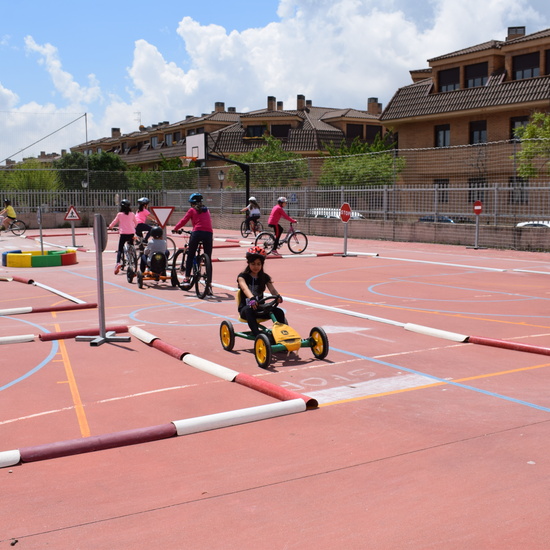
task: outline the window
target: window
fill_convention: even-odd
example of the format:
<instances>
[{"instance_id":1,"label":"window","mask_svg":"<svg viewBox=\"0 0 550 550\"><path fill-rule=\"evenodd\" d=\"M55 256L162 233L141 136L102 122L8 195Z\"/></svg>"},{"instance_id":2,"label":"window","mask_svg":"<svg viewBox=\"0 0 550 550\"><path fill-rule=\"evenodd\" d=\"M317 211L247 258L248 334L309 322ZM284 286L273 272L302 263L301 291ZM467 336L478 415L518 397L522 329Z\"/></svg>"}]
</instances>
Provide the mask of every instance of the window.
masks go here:
<instances>
[{"instance_id":1,"label":"window","mask_svg":"<svg viewBox=\"0 0 550 550\"><path fill-rule=\"evenodd\" d=\"M174 134L174 140L175 142L179 142L182 138L181 135L182 137L181 131L176 131Z\"/></svg>"},{"instance_id":2,"label":"window","mask_svg":"<svg viewBox=\"0 0 550 550\"><path fill-rule=\"evenodd\" d=\"M485 177L481 177L468 178L469 191L468 194L468 201L473 204L475 201L480 200L483 204L484 200L485 194L484 188L487 187L487 181Z\"/></svg>"},{"instance_id":3,"label":"window","mask_svg":"<svg viewBox=\"0 0 550 550\"><path fill-rule=\"evenodd\" d=\"M360 139L363 139L363 125L361 124L346 124L346 138L353 139L357 137Z\"/></svg>"},{"instance_id":4,"label":"window","mask_svg":"<svg viewBox=\"0 0 550 550\"><path fill-rule=\"evenodd\" d=\"M469 140L469 144L478 144L487 142L487 134L486 121L475 121L470 123Z\"/></svg>"},{"instance_id":5,"label":"window","mask_svg":"<svg viewBox=\"0 0 550 550\"><path fill-rule=\"evenodd\" d=\"M158 145L158 137L156 136L152 136L151 139L151 146L152 148L156 148Z\"/></svg>"},{"instance_id":6,"label":"window","mask_svg":"<svg viewBox=\"0 0 550 550\"><path fill-rule=\"evenodd\" d=\"M271 135L276 138L287 138L289 134L291 128L290 124L278 125L272 124L271 127Z\"/></svg>"},{"instance_id":7,"label":"window","mask_svg":"<svg viewBox=\"0 0 550 550\"><path fill-rule=\"evenodd\" d=\"M509 179L509 185L510 189L508 199L508 204L515 205L524 205L528 204L528 180L518 176L511 176Z\"/></svg>"},{"instance_id":8,"label":"window","mask_svg":"<svg viewBox=\"0 0 550 550\"><path fill-rule=\"evenodd\" d=\"M529 116L523 116L519 117L511 117L510 122L510 139L515 139L515 133L518 128L520 128L524 127L528 124L529 120Z\"/></svg>"},{"instance_id":9,"label":"window","mask_svg":"<svg viewBox=\"0 0 550 550\"><path fill-rule=\"evenodd\" d=\"M550 75L550 50L546 50L545 53L545 73L546 75Z\"/></svg>"},{"instance_id":10,"label":"window","mask_svg":"<svg viewBox=\"0 0 550 550\"><path fill-rule=\"evenodd\" d=\"M168 147L172 146L173 142L173 134L166 134L165 137L165 142Z\"/></svg>"},{"instance_id":11,"label":"window","mask_svg":"<svg viewBox=\"0 0 550 550\"><path fill-rule=\"evenodd\" d=\"M380 126L366 124L366 141L369 143L373 143L377 136L382 134L382 127Z\"/></svg>"},{"instance_id":12,"label":"window","mask_svg":"<svg viewBox=\"0 0 550 550\"><path fill-rule=\"evenodd\" d=\"M437 204L444 203L449 203L449 179L443 178L445 179L434 179L434 188L436 189L437 197Z\"/></svg>"},{"instance_id":13,"label":"window","mask_svg":"<svg viewBox=\"0 0 550 550\"><path fill-rule=\"evenodd\" d=\"M438 73L438 86L439 92L446 92L460 89L460 71L458 67L453 69L443 70Z\"/></svg>"},{"instance_id":14,"label":"window","mask_svg":"<svg viewBox=\"0 0 550 550\"><path fill-rule=\"evenodd\" d=\"M485 63L481 63L465 66L465 82L466 88L478 87L486 84L488 79L488 62L483 62Z\"/></svg>"},{"instance_id":15,"label":"window","mask_svg":"<svg viewBox=\"0 0 550 550\"><path fill-rule=\"evenodd\" d=\"M537 52L521 55L513 57L513 76L514 80L536 77L540 76L539 59L539 53Z\"/></svg>"},{"instance_id":16,"label":"window","mask_svg":"<svg viewBox=\"0 0 550 550\"><path fill-rule=\"evenodd\" d=\"M247 126L245 132L245 136L248 137L262 137L264 134L265 130L265 126L261 125L254 125L250 126Z\"/></svg>"},{"instance_id":17,"label":"window","mask_svg":"<svg viewBox=\"0 0 550 550\"><path fill-rule=\"evenodd\" d=\"M435 147L446 147L450 146L450 125L446 124L447 125L441 125L435 126Z\"/></svg>"}]
</instances>

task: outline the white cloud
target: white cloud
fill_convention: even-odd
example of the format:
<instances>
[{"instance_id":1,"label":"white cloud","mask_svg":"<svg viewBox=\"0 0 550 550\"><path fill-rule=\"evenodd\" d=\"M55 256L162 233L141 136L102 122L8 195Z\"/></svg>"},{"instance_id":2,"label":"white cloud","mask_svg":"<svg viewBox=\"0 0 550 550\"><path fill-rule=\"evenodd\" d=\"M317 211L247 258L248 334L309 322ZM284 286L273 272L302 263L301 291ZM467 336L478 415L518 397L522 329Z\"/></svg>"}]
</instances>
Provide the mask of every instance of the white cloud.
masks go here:
<instances>
[{"instance_id":1,"label":"white cloud","mask_svg":"<svg viewBox=\"0 0 550 550\"><path fill-rule=\"evenodd\" d=\"M126 71L127 84L124 96L113 94L90 73L85 86L64 70L57 48L50 44L37 44L30 35L25 40L27 52L35 54L51 79L55 93L53 101L59 111L92 112L88 119L89 139L110 135L110 127L120 127L125 134L138 128L137 112L146 126L166 119L172 122L213 110L215 102L221 101L242 111L266 107L266 97L272 95L283 102L286 109L296 108L296 94L303 94L315 104L324 106L366 108L367 98L376 96L385 106L399 87L410 83L409 70L428 67L427 59L492 39L504 40L507 26L526 25L528 33L548 27L546 0L429 0L418 5L407 0L394 0L382 3L372 0L280 0L278 10L279 20L263 27L229 32L220 25L203 25L187 16L172 25L185 46L187 58L168 61L156 45L143 39L135 40L133 56ZM23 111L16 93L0 85L0 108ZM48 110L46 105L32 107Z\"/></svg>"}]
</instances>

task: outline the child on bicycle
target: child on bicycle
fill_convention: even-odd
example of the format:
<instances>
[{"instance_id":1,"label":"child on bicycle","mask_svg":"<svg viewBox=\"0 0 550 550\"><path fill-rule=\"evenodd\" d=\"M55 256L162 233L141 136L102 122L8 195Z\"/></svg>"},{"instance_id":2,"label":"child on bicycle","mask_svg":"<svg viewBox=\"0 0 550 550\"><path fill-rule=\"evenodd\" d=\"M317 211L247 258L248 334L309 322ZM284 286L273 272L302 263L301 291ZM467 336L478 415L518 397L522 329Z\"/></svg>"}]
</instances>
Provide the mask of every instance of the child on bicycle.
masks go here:
<instances>
[{"instance_id":1,"label":"child on bicycle","mask_svg":"<svg viewBox=\"0 0 550 550\"><path fill-rule=\"evenodd\" d=\"M124 252L124 244L127 242L133 242L135 231L135 227L136 223L135 219L135 215L131 210L130 200L124 199L120 203L120 209L115 218L108 227L108 229L113 229L117 224L119 227L119 240L116 263L114 271L115 275L119 273Z\"/></svg>"},{"instance_id":2,"label":"child on bicycle","mask_svg":"<svg viewBox=\"0 0 550 550\"><path fill-rule=\"evenodd\" d=\"M136 219L136 225L135 232L138 237L143 239L143 244L147 244L150 237L153 226L147 223L149 221L156 223L156 221L154 217L147 208L149 204L149 198L143 197L138 200L138 209L135 215ZM145 237L143 238L143 234L144 230L146 233Z\"/></svg>"},{"instance_id":3,"label":"child on bicycle","mask_svg":"<svg viewBox=\"0 0 550 550\"><path fill-rule=\"evenodd\" d=\"M188 246L188 254L186 260L184 279L182 284L189 284L193 261L195 255L200 242L204 243L203 244L204 253L211 257L213 245L213 232L211 216L209 210L203 203L203 196L199 193L192 193L188 200L191 206L184 216L174 227L171 233L177 233L190 220L192 224L192 230Z\"/></svg>"},{"instance_id":4,"label":"child on bicycle","mask_svg":"<svg viewBox=\"0 0 550 550\"><path fill-rule=\"evenodd\" d=\"M295 224L298 222L289 216L284 209L287 202L286 197L278 197L277 204L273 208L268 219L268 225L274 230L275 237L273 249L271 253L275 255L279 255L278 251L280 237L283 231L283 227L279 223L281 216L291 223Z\"/></svg>"},{"instance_id":5,"label":"child on bicycle","mask_svg":"<svg viewBox=\"0 0 550 550\"><path fill-rule=\"evenodd\" d=\"M9 226L16 218L16 213L9 199L4 199L4 209L0 212L0 216L2 220L2 226L4 230L8 230Z\"/></svg>"},{"instance_id":6,"label":"child on bicycle","mask_svg":"<svg viewBox=\"0 0 550 550\"><path fill-rule=\"evenodd\" d=\"M277 297L278 303L282 303L283 299L278 293L274 286L271 278L263 269L266 256L265 250L258 246L254 246L247 251L246 256L247 266L243 272L238 275L237 281L240 291L240 302L238 305L238 311L241 317L246 320L250 329L255 338L262 331L256 319L262 316L258 309L258 301L262 299L266 287L272 295ZM283 310L276 306L271 310L277 321L283 323L285 319L285 314Z\"/></svg>"},{"instance_id":7,"label":"child on bicycle","mask_svg":"<svg viewBox=\"0 0 550 550\"><path fill-rule=\"evenodd\" d=\"M146 246L140 259L140 268L143 273L147 266L151 264L151 259L155 253L159 253L164 254L168 260L169 254L167 248L167 242L163 238L163 232L162 228L158 226L154 226L150 231L152 239Z\"/></svg>"},{"instance_id":8,"label":"child on bicycle","mask_svg":"<svg viewBox=\"0 0 550 550\"><path fill-rule=\"evenodd\" d=\"M252 222L254 225L261 215L261 211L257 199L252 195L248 200L249 204L240 211L242 212L246 212L246 226L249 231L253 230L252 229Z\"/></svg>"}]
</instances>

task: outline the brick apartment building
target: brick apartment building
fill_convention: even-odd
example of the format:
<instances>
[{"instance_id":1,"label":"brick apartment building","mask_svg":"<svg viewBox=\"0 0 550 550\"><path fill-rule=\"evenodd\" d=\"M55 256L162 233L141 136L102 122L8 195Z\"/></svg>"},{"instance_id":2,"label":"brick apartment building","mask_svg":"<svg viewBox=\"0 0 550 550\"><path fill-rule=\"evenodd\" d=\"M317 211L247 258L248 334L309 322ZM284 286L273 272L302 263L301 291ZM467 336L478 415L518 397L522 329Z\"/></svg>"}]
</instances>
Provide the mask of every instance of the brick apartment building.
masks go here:
<instances>
[{"instance_id":1,"label":"brick apartment building","mask_svg":"<svg viewBox=\"0 0 550 550\"><path fill-rule=\"evenodd\" d=\"M513 140L515 128L526 125L534 111L548 112L550 108L550 28L526 36L524 27L510 27L505 41L493 40L428 60L430 68L410 71L413 83L398 90L385 109L380 118L385 127L395 131L400 155L407 159L407 167L401 176L401 184L433 184L434 188L449 189L459 187L477 190L468 194L468 202L476 200L480 188L495 185L524 188L535 183L522 180L515 172L514 159L518 144ZM486 143L505 142L501 147L487 147ZM507 200L508 205L515 202L513 197Z\"/></svg>"},{"instance_id":2,"label":"brick apartment building","mask_svg":"<svg viewBox=\"0 0 550 550\"><path fill-rule=\"evenodd\" d=\"M302 95L298 95L296 109L285 110L282 102L271 96L267 98L267 108L239 114L233 106L226 110L224 102L217 102L213 112L199 116L188 116L178 123L161 122L128 134L121 134L119 129L113 127L111 136L87 142L71 148L72 152L79 151L84 153L111 152L118 154L130 165L139 165L145 170L156 168L162 156L168 159L186 156L186 140L188 136L204 133L209 134L209 148L218 155L227 157L248 152L264 144L264 135L270 135L282 141L284 149L308 157L318 156L328 142L338 145L344 140L350 142L356 137L371 143L377 134L383 132L379 119L382 109L376 98L369 98L366 110L327 108L315 106ZM206 160L205 166L215 166L224 162L213 160Z\"/></svg>"}]
</instances>

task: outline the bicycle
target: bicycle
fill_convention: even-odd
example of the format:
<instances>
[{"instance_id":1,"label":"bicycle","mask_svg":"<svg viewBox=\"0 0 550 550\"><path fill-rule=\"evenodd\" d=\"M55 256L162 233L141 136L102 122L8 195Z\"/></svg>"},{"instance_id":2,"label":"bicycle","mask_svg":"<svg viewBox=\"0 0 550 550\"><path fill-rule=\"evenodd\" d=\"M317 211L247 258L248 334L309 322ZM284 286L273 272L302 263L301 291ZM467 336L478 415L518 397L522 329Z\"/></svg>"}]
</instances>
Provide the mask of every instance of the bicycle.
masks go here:
<instances>
[{"instance_id":1,"label":"bicycle","mask_svg":"<svg viewBox=\"0 0 550 550\"><path fill-rule=\"evenodd\" d=\"M188 239L184 246L178 249L172 260L171 275L171 282L173 287L179 286L183 290L190 291L194 286L196 294L199 299L203 299L209 294L211 294L212 270L212 265L211 258L203 252L203 242L199 243L193 260L191 277L188 283L183 282L183 278L185 274L185 266L188 255ZM178 233L185 233L188 238L192 231L183 230L179 229Z\"/></svg>"},{"instance_id":2,"label":"bicycle","mask_svg":"<svg viewBox=\"0 0 550 550\"><path fill-rule=\"evenodd\" d=\"M293 254L300 254L304 252L308 245L308 237L301 231L296 231L292 223L284 238L280 237L278 248L281 248L285 243ZM265 231L258 235L255 240L255 245L264 248L267 254L269 254L273 251L275 240L275 235L273 232Z\"/></svg>"},{"instance_id":3,"label":"bicycle","mask_svg":"<svg viewBox=\"0 0 550 550\"><path fill-rule=\"evenodd\" d=\"M6 232L11 231L13 235L17 236L21 236L25 233L27 229L27 225L22 221L17 219L13 219L10 223L7 229L2 227Z\"/></svg>"},{"instance_id":4,"label":"bicycle","mask_svg":"<svg viewBox=\"0 0 550 550\"><path fill-rule=\"evenodd\" d=\"M246 218L241 224L240 229L242 237L247 238L252 232L256 236L263 231L263 227L262 223L258 220L250 219L247 224Z\"/></svg>"}]
</instances>

